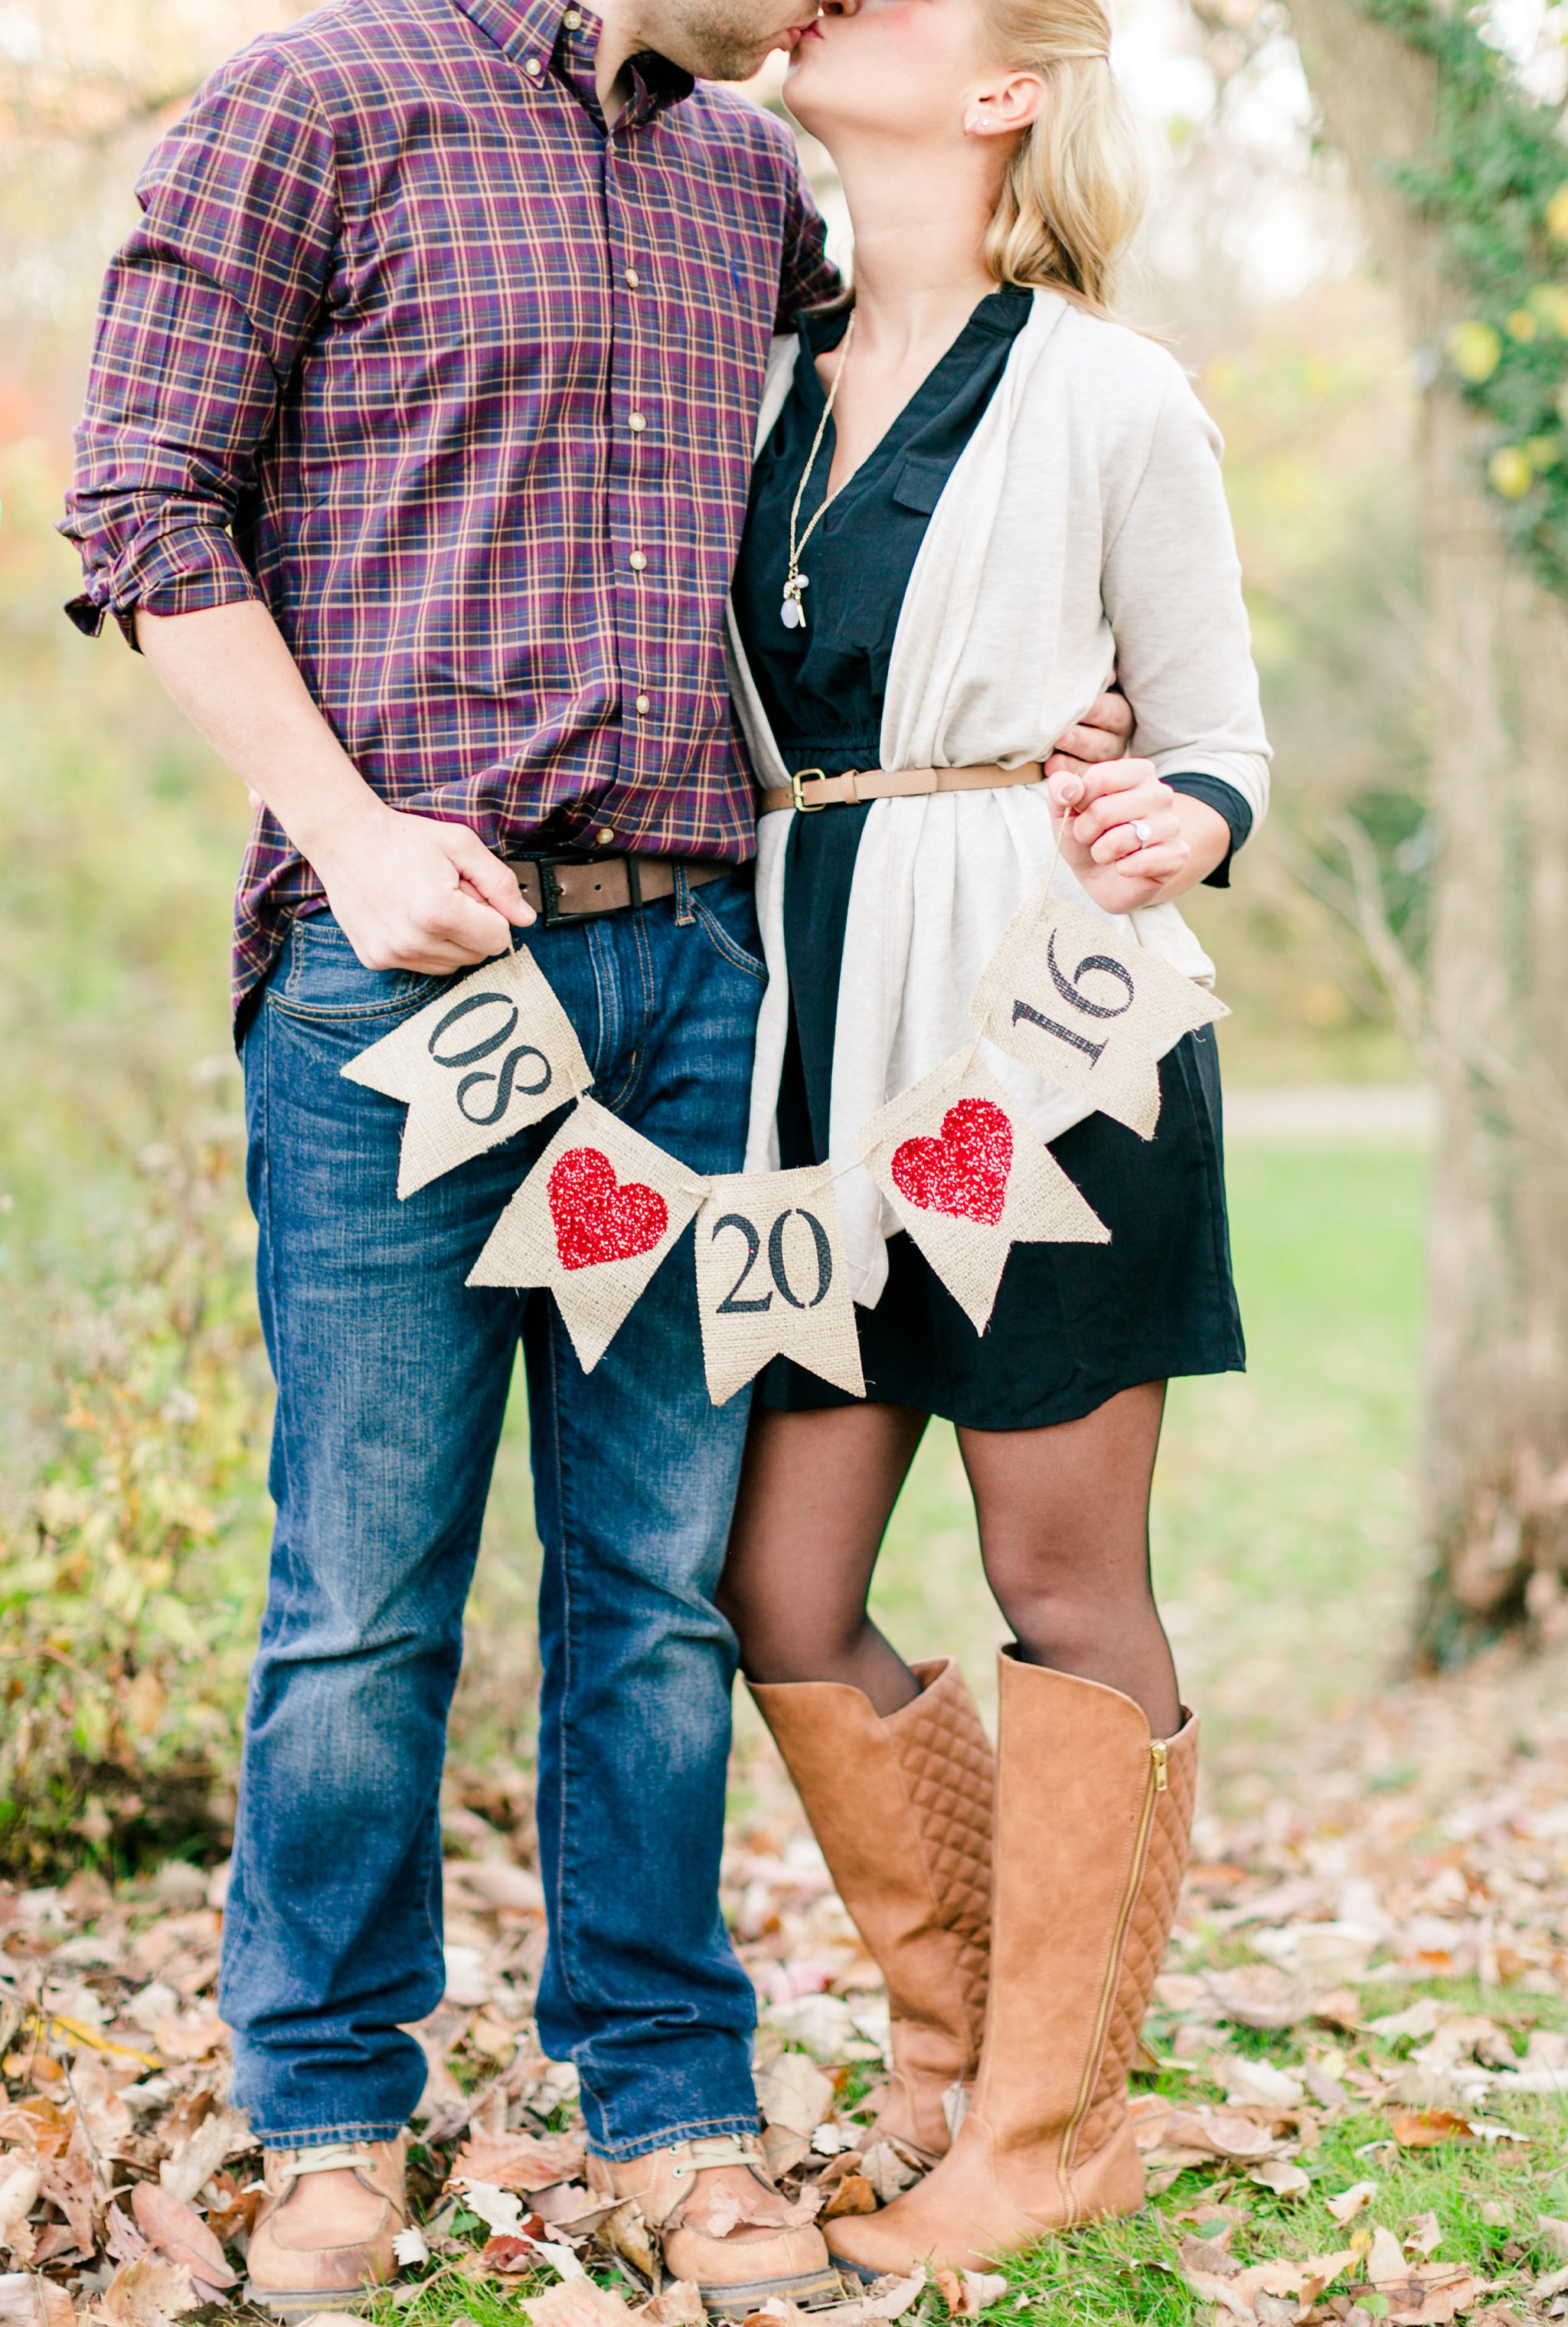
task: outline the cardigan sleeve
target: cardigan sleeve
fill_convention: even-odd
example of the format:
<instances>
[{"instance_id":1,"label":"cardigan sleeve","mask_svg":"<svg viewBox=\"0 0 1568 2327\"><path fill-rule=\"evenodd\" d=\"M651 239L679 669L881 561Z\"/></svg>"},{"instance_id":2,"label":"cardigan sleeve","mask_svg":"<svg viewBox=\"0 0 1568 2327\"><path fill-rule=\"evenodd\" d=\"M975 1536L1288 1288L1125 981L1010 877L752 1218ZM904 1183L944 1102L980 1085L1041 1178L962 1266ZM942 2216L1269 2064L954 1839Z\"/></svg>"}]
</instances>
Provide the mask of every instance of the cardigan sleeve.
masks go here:
<instances>
[{"instance_id":1,"label":"cardigan sleeve","mask_svg":"<svg viewBox=\"0 0 1568 2327\"><path fill-rule=\"evenodd\" d=\"M1101 597L1115 641L1118 678L1135 715L1132 752L1152 760L1160 774L1209 776L1230 787L1249 808L1255 829L1268 806L1270 749L1265 734L1237 550L1220 472L1221 439L1183 376L1171 362L1141 473L1102 558Z\"/></svg>"}]
</instances>

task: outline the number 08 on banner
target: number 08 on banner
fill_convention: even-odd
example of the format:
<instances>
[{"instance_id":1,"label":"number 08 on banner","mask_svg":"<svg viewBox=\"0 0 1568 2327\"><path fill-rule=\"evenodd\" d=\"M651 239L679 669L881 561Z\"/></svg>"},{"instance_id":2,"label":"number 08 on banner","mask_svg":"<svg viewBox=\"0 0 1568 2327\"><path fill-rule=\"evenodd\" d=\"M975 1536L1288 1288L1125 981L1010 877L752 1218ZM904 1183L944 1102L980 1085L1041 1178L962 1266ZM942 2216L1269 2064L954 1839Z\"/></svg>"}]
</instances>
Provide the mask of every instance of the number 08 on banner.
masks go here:
<instances>
[{"instance_id":1,"label":"number 08 on banner","mask_svg":"<svg viewBox=\"0 0 1568 2327\"><path fill-rule=\"evenodd\" d=\"M1225 1005L1105 918L1039 892L1022 905L975 989L972 1022L987 1039L1044 1079L1091 1096L1095 1107L1149 1140L1154 1134L1161 1110L1159 1061L1184 1035L1228 1014Z\"/></svg>"}]
</instances>

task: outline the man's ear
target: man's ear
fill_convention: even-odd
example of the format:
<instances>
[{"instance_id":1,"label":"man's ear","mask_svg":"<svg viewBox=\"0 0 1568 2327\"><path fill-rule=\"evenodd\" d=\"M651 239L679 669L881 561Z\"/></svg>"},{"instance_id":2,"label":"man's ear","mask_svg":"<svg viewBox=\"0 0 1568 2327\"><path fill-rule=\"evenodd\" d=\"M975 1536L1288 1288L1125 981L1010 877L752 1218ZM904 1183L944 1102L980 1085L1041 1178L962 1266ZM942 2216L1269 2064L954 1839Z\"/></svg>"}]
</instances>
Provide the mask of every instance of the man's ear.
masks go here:
<instances>
[{"instance_id":1,"label":"man's ear","mask_svg":"<svg viewBox=\"0 0 1568 2327\"><path fill-rule=\"evenodd\" d=\"M1046 99L1046 84L1040 74L1025 70L1002 70L975 89L966 109L964 127L968 134L982 136L1015 136L1038 118Z\"/></svg>"}]
</instances>

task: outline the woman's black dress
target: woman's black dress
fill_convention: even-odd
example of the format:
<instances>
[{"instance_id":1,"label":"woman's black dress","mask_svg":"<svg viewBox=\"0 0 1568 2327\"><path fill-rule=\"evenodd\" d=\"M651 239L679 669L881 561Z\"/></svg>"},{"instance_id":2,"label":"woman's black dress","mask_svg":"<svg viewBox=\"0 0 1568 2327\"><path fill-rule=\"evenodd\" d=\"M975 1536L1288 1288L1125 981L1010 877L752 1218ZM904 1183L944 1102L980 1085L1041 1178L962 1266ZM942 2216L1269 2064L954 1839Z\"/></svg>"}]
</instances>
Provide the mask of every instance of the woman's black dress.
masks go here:
<instances>
[{"instance_id":1,"label":"woman's black dress","mask_svg":"<svg viewBox=\"0 0 1568 2327\"><path fill-rule=\"evenodd\" d=\"M906 1234L889 1240L890 1279L876 1308L856 1310L868 1398L914 1407L977 1429L1023 1429L1081 1417L1119 1390L1152 1379L1240 1369L1246 1362L1231 1269L1222 1169L1219 1079L1212 1028L1183 1039L1161 1062L1162 1115L1152 1142L1097 1113L1053 1141L1052 1153L1112 1233L1109 1245L1014 1245L986 1332L979 1334ZM757 687L787 766L833 772L880 765L881 717L893 637L910 575L940 491L1000 381L1014 337L1031 312L1030 294L1004 289L989 295L817 528L804 555L806 628L789 631L780 621L790 511L825 403L813 357L843 337L846 310L802 318L794 387L757 466L734 589L737 619ZM786 860L784 917L791 1009L778 1120L783 1168L825 1162L842 945L865 804L793 818ZM799 1410L855 1402L789 1360L775 1360L760 1383L767 1405ZM1234 789L1207 775L1169 779L1225 815L1238 846L1250 830L1250 809ZM830 419L800 508L802 527L822 501L835 443ZM1228 882L1228 859L1210 881Z\"/></svg>"}]
</instances>

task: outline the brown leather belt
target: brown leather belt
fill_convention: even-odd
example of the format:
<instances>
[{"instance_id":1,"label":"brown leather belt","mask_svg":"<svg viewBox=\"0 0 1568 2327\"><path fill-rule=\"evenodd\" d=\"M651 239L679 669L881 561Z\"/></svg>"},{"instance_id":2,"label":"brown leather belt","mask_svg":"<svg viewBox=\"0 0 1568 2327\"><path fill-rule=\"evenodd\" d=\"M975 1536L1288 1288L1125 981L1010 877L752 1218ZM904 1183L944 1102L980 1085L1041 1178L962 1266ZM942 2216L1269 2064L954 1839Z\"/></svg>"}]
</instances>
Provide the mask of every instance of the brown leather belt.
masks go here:
<instances>
[{"instance_id":1,"label":"brown leather belt","mask_svg":"<svg viewBox=\"0 0 1568 2327\"><path fill-rule=\"evenodd\" d=\"M653 856L621 855L584 860L559 859L548 856L508 858L525 898L546 927L641 906L674 894L678 869L684 872L686 887L698 888L742 868L725 864L689 862Z\"/></svg>"},{"instance_id":2,"label":"brown leather belt","mask_svg":"<svg viewBox=\"0 0 1568 2327\"><path fill-rule=\"evenodd\" d=\"M834 777L810 768L794 772L788 787L762 790L760 808L763 814L792 809L804 814L829 807L887 798L901 798L1001 788L1039 782L1044 774L1042 763L1029 763L1008 769L996 764L894 771L851 771Z\"/></svg>"}]
</instances>

